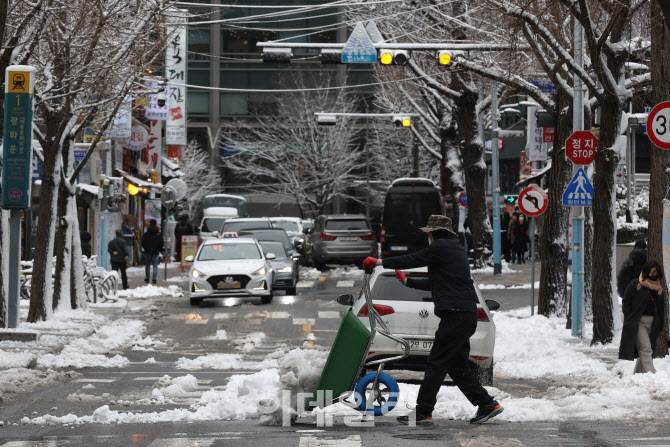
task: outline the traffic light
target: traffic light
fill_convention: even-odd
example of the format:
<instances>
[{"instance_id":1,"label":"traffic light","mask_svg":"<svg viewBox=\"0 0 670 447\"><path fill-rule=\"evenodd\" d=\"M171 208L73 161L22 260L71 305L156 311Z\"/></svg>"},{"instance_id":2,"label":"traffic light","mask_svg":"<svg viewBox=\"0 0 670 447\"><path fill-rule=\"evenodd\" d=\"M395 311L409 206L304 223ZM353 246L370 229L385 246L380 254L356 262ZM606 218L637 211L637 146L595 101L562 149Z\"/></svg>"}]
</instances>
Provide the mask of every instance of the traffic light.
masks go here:
<instances>
[{"instance_id":1,"label":"traffic light","mask_svg":"<svg viewBox=\"0 0 670 447\"><path fill-rule=\"evenodd\" d=\"M505 199L506 203L513 204L514 204L517 202L518 196L516 195L505 195Z\"/></svg>"},{"instance_id":2,"label":"traffic light","mask_svg":"<svg viewBox=\"0 0 670 447\"><path fill-rule=\"evenodd\" d=\"M440 51L438 54L438 61L440 65L445 66L449 65L452 61L452 57L451 52L447 51Z\"/></svg>"},{"instance_id":3,"label":"traffic light","mask_svg":"<svg viewBox=\"0 0 670 447\"><path fill-rule=\"evenodd\" d=\"M409 52L405 50L380 50L379 55L379 60L382 65L405 65L410 58Z\"/></svg>"},{"instance_id":4,"label":"traffic light","mask_svg":"<svg viewBox=\"0 0 670 447\"><path fill-rule=\"evenodd\" d=\"M411 121L410 117L398 115L394 115L396 116L393 116L393 124L397 127L410 127L411 125Z\"/></svg>"},{"instance_id":5,"label":"traffic light","mask_svg":"<svg viewBox=\"0 0 670 447\"><path fill-rule=\"evenodd\" d=\"M262 52L261 56L264 63L290 63L293 55L291 48L268 48Z\"/></svg>"},{"instance_id":6,"label":"traffic light","mask_svg":"<svg viewBox=\"0 0 670 447\"><path fill-rule=\"evenodd\" d=\"M316 115L317 123L318 125L335 126L337 123L337 116L333 115L324 114L320 115Z\"/></svg>"},{"instance_id":7,"label":"traffic light","mask_svg":"<svg viewBox=\"0 0 670 447\"><path fill-rule=\"evenodd\" d=\"M322 64L342 64L342 50L338 49L322 49L320 53L320 60Z\"/></svg>"}]
</instances>

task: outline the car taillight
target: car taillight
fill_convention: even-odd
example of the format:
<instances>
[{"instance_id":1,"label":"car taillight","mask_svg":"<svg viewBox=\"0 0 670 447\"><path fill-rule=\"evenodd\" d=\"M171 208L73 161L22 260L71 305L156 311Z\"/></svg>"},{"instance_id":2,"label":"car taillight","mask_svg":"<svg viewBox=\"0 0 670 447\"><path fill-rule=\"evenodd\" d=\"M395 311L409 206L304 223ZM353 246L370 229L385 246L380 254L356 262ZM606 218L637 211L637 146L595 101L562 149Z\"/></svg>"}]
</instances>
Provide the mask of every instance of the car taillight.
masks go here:
<instances>
[{"instance_id":1,"label":"car taillight","mask_svg":"<svg viewBox=\"0 0 670 447\"><path fill-rule=\"evenodd\" d=\"M487 357L475 356L471 356L472 359L480 361L486 360L489 358Z\"/></svg>"},{"instance_id":2,"label":"car taillight","mask_svg":"<svg viewBox=\"0 0 670 447\"><path fill-rule=\"evenodd\" d=\"M376 239L376 235L373 233L359 237L363 240L374 240Z\"/></svg>"},{"instance_id":3,"label":"car taillight","mask_svg":"<svg viewBox=\"0 0 670 447\"><path fill-rule=\"evenodd\" d=\"M322 232L321 234L320 232L320 239L331 241L336 240L337 237L335 236L325 234L327 233Z\"/></svg>"},{"instance_id":4,"label":"car taillight","mask_svg":"<svg viewBox=\"0 0 670 447\"><path fill-rule=\"evenodd\" d=\"M393 308L389 306L381 305L374 305L374 308L380 316L382 316L392 314L395 312ZM364 304L361 308L357 315L359 317L368 315L368 309L367 304Z\"/></svg>"},{"instance_id":5,"label":"car taillight","mask_svg":"<svg viewBox=\"0 0 670 447\"><path fill-rule=\"evenodd\" d=\"M381 242L383 245L386 241L386 231L385 226L382 226L381 229Z\"/></svg>"},{"instance_id":6,"label":"car taillight","mask_svg":"<svg viewBox=\"0 0 670 447\"><path fill-rule=\"evenodd\" d=\"M490 321L488 317L488 316L483 308L477 308L477 321L488 322Z\"/></svg>"}]
</instances>

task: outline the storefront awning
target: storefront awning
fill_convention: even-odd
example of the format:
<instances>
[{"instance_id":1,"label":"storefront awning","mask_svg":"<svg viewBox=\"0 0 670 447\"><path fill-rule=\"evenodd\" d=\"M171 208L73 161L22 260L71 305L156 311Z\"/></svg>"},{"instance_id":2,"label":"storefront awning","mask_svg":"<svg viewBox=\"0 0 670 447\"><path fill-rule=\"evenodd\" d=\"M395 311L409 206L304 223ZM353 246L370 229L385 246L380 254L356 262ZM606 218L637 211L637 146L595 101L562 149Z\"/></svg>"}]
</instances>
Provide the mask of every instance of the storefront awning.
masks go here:
<instances>
[{"instance_id":1,"label":"storefront awning","mask_svg":"<svg viewBox=\"0 0 670 447\"><path fill-rule=\"evenodd\" d=\"M146 188L151 190L154 192L160 193L163 187L162 183L155 184L151 182L137 178L124 171L117 169L117 172L127 181L125 182L131 183L138 187L142 188Z\"/></svg>"},{"instance_id":2,"label":"storefront awning","mask_svg":"<svg viewBox=\"0 0 670 447\"><path fill-rule=\"evenodd\" d=\"M547 173L550 169L552 165L551 160L548 160L545 167L540 170L534 173L530 176L516 183L517 186L524 186L534 181L538 180Z\"/></svg>"},{"instance_id":3,"label":"storefront awning","mask_svg":"<svg viewBox=\"0 0 670 447\"><path fill-rule=\"evenodd\" d=\"M86 192L96 197L98 197L99 193L99 188L98 186L82 183L80 183L76 185L78 191Z\"/></svg>"},{"instance_id":4,"label":"storefront awning","mask_svg":"<svg viewBox=\"0 0 670 447\"><path fill-rule=\"evenodd\" d=\"M184 172L179 169L179 165L168 158L163 156L162 159L162 176L169 178L178 178L184 176Z\"/></svg>"}]
</instances>

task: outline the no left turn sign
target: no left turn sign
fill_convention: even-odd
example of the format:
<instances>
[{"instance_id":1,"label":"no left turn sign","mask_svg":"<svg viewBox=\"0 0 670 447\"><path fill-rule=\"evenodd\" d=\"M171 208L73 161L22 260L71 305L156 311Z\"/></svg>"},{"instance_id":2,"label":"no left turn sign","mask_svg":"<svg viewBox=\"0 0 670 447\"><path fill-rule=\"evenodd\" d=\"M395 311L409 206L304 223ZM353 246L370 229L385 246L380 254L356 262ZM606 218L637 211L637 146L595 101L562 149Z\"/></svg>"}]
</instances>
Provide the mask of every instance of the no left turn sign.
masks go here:
<instances>
[{"instance_id":1,"label":"no left turn sign","mask_svg":"<svg viewBox=\"0 0 670 447\"><path fill-rule=\"evenodd\" d=\"M650 140L657 146L663 149L670 150L670 101L666 101L655 106L649 114L647 121L647 130Z\"/></svg>"},{"instance_id":2,"label":"no left turn sign","mask_svg":"<svg viewBox=\"0 0 670 447\"><path fill-rule=\"evenodd\" d=\"M548 198L543 189L536 185L531 185L525 189L519 194L518 201L518 205L523 213L529 217L536 217L542 214L547 209L548 203Z\"/></svg>"}]
</instances>

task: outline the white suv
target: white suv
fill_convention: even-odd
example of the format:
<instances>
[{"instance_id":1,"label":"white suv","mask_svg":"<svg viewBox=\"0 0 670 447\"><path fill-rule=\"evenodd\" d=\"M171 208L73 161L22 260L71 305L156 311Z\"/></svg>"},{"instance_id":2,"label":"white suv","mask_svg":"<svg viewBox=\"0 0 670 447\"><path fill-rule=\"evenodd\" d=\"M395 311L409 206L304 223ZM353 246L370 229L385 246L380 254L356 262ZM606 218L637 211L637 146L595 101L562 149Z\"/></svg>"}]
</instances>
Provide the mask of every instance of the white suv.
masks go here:
<instances>
[{"instance_id":1,"label":"white suv","mask_svg":"<svg viewBox=\"0 0 670 447\"><path fill-rule=\"evenodd\" d=\"M410 355L403 360L386 364L385 369L394 369L424 371L427 357L432 347L440 319L433 312L434 306L430 292L403 286L396 277L396 271L379 267L374 270L370 281L371 297L375 307L391 333L407 340L410 345ZM498 310L499 305L496 301L490 300L485 301L475 283L475 288L479 301L477 309L477 330L470 339L470 354L471 366L483 385L491 386L493 378L493 357L496 327L491 318L490 310ZM403 354L404 351L400 344L386 337L375 338L367 358L371 360ZM338 297L340 304L351 304L354 312L367 327L369 327L367 307L362 291L356 299L351 295ZM427 268L403 270L409 277L427 277Z\"/></svg>"}]
</instances>

